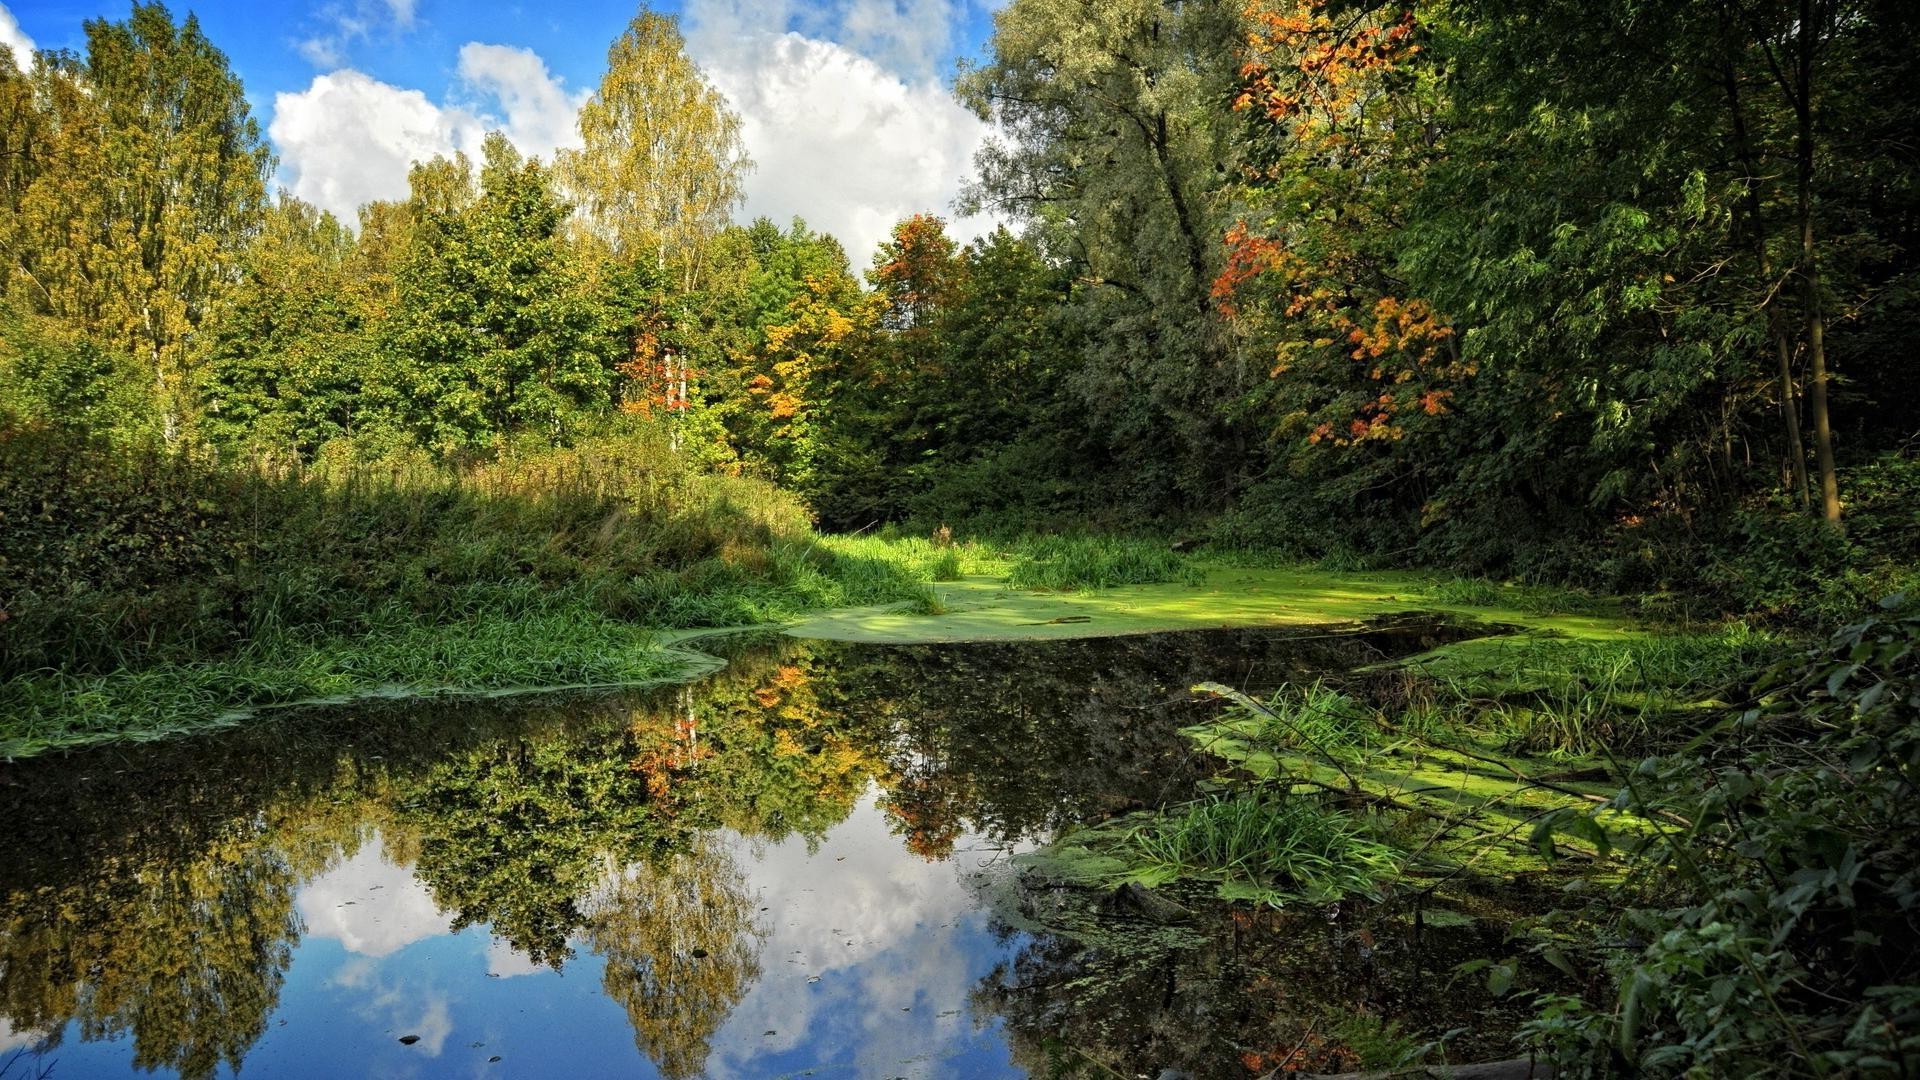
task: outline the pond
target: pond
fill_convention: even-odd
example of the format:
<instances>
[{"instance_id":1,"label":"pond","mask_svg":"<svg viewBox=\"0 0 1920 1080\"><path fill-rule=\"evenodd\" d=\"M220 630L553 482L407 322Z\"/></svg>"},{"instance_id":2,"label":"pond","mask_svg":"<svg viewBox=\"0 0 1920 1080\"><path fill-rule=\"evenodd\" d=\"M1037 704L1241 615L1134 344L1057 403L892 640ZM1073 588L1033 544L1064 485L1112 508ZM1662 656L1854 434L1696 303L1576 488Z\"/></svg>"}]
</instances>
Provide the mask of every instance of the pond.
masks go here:
<instances>
[{"instance_id":1,"label":"pond","mask_svg":"<svg viewBox=\"0 0 1920 1080\"><path fill-rule=\"evenodd\" d=\"M1502 929L1489 920L1421 928L1388 906L1272 913L1190 902L1182 918L1149 920L1101 896L1030 881L1017 858L1064 827L1189 797L1216 764L1195 754L1178 730L1220 707L1187 692L1204 679L1260 691L1430 646L1445 628L1414 624L1358 632L1203 631L1079 641L891 647L761 637L724 640L728 666L697 683L638 694L405 703L318 712L223 734L0 766L0 805L9 839L0 856L0 1076L273 1076L789 1076L1256 1075L1285 1057L1336 1065L1350 1058L1355 1016L1394 1022L1415 1038L1463 1027L1498 1053L1498 1008L1449 981L1455 962L1497 948Z\"/></svg>"}]
</instances>

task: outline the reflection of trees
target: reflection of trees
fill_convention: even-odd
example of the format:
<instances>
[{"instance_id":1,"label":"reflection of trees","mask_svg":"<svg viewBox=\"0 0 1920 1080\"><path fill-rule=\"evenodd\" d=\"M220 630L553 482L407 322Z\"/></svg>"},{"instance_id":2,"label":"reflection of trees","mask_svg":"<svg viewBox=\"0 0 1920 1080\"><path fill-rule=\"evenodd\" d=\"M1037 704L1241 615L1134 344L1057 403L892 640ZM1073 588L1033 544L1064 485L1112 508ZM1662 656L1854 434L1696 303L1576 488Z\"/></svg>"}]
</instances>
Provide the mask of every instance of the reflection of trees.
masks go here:
<instances>
[{"instance_id":1,"label":"reflection of trees","mask_svg":"<svg viewBox=\"0 0 1920 1080\"><path fill-rule=\"evenodd\" d=\"M743 877L725 849L703 840L686 852L667 857L656 864L637 863L611 876L591 902L584 933L592 950L606 959L603 981L607 994L624 1008L634 1029L637 1047L670 1078L698 1075L709 1053L709 1041L759 974L759 950L764 931L754 923L754 898L747 892Z\"/></svg>"},{"instance_id":2,"label":"reflection of trees","mask_svg":"<svg viewBox=\"0 0 1920 1080\"><path fill-rule=\"evenodd\" d=\"M481 923L537 961L557 965L568 956L567 938L584 923L581 905L607 865L653 861L691 846L702 831L725 825L749 835L779 838L797 830L813 838L846 817L874 772L873 758L819 710L804 648L794 642L781 651L742 660L697 688L674 688L620 709L620 727L584 737L502 738L456 752L394 783L395 817L418 841L417 873L442 907L456 912L455 928Z\"/></svg>"},{"instance_id":3,"label":"reflection of trees","mask_svg":"<svg viewBox=\"0 0 1920 1080\"><path fill-rule=\"evenodd\" d=\"M1355 905L1290 912L1222 907L1203 888L1188 898L1194 917L1168 926L1115 912L1102 893L1051 887L1042 876L1020 879L992 899L1003 937L1019 936L1019 950L979 982L971 995L975 1012L1004 1020L1013 1060L1034 1075L1152 1075L1167 1069L1195 1077L1240 1079L1280 1067L1313 1074L1343 1073L1366 1065L1351 1040L1365 1036L1365 1022L1393 1020L1415 1039L1456 1030L1448 1051L1465 1061L1501 1055L1527 1013L1522 1002L1490 999L1482 981L1452 978L1455 965L1505 948L1503 930L1495 925L1416 931L1405 907Z\"/></svg>"},{"instance_id":4,"label":"reflection of trees","mask_svg":"<svg viewBox=\"0 0 1920 1080\"><path fill-rule=\"evenodd\" d=\"M652 810L644 776L628 768L631 743L503 740L453 755L402 784L399 818L421 837L416 872L442 907L455 912L455 930L481 922L535 961L556 966L569 955L567 938L581 922L579 901L594 884L608 849L627 857L673 842L661 817Z\"/></svg>"},{"instance_id":5,"label":"reflection of trees","mask_svg":"<svg viewBox=\"0 0 1920 1080\"><path fill-rule=\"evenodd\" d=\"M218 840L193 861L150 864L129 875L102 866L103 877L39 893L7 895L0 919L0 1006L16 1029L59 1030L74 1019L84 1040L131 1036L136 1067L172 1069L189 1078L211 1076L222 1063L236 1071L273 1011L300 927L292 903L297 880L284 859L255 834Z\"/></svg>"},{"instance_id":6,"label":"reflection of trees","mask_svg":"<svg viewBox=\"0 0 1920 1080\"><path fill-rule=\"evenodd\" d=\"M1206 768L1177 729L1209 717L1216 706L1192 700L1188 689L1196 682L1222 679L1250 689L1273 688L1408 647L1391 633L1331 637L1250 632L1212 632L1044 642L992 643L860 650L843 656L828 703L830 712L845 715L854 728L892 732L882 803L911 850L928 858L945 858L956 838L970 829L1000 840L1043 837L1062 826L1181 796Z\"/></svg>"}]
</instances>

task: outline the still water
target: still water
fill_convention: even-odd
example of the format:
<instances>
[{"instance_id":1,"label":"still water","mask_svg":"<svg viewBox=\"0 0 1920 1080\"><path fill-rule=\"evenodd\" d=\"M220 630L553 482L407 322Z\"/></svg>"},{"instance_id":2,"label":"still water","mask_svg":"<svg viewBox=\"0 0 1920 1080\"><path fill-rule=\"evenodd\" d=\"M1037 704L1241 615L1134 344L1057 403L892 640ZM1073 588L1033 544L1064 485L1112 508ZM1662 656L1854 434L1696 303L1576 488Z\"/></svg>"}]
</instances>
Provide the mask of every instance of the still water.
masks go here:
<instances>
[{"instance_id":1,"label":"still water","mask_svg":"<svg viewBox=\"0 0 1920 1080\"><path fill-rule=\"evenodd\" d=\"M1229 631L1042 643L877 648L763 638L727 642L728 667L698 683L645 694L401 705L316 713L221 735L0 766L0 1077L225 1076L295 1077L888 1076L1253 1075L1286 1046L1341 1063L1333 1032L1358 1011L1433 1032L1479 1019L1484 1004L1445 985L1453 955L1494 947L1498 928L1409 936L1331 909L1278 916L1197 905L1187 925L1162 927L1029 880L1013 859L1065 826L1189 797L1208 769L1177 732L1218 707L1186 693L1201 679L1266 690L1428 644L1432 627L1356 635Z\"/></svg>"}]
</instances>

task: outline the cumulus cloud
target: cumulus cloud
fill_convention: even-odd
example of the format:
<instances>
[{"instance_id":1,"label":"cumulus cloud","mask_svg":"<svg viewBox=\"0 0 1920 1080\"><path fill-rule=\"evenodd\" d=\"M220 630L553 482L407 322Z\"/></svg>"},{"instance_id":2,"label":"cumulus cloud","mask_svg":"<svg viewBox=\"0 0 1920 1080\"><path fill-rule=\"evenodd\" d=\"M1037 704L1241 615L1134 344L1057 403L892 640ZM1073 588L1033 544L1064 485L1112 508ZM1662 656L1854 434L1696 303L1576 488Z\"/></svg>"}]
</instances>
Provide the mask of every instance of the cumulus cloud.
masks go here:
<instances>
[{"instance_id":1,"label":"cumulus cloud","mask_svg":"<svg viewBox=\"0 0 1920 1080\"><path fill-rule=\"evenodd\" d=\"M451 917L443 913L409 869L390 863L381 853L378 841L364 845L356 855L310 881L297 896L296 907L312 938L338 940L347 951L359 957L377 958L389 955L412 943L451 932Z\"/></svg>"},{"instance_id":2,"label":"cumulus cloud","mask_svg":"<svg viewBox=\"0 0 1920 1080\"><path fill-rule=\"evenodd\" d=\"M743 138L757 166L746 182L746 216L767 216L782 224L795 215L841 239L856 267L863 267L896 222L912 213L931 211L951 218L951 207L988 127L956 102L931 72L934 61L947 46L957 9L943 0L854 0L837 8L837 25L822 28L780 3L762 5L736 0L697 0L688 7L688 49L743 118ZM952 221L952 232L963 241L990 230L996 222L982 217ZM839 41L810 36L795 25L838 36Z\"/></svg>"},{"instance_id":3,"label":"cumulus cloud","mask_svg":"<svg viewBox=\"0 0 1920 1080\"><path fill-rule=\"evenodd\" d=\"M462 110L441 108L420 91L392 86L355 70L347 69L316 77L305 91L277 94L268 133L280 152L285 184L295 195L352 223L359 205L372 200L404 198L408 192L407 175L411 163L456 151L476 153L486 130L477 118Z\"/></svg>"},{"instance_id":4,"label":"cumulus cloud","mask_svg":"<svg viewBox=\"0 0 1920 1080\"><path fill-rule=\"evenodd\" d=\"M4 44L11 49L15 63L21 71L28 71L31 67L35 43L22 30L16 18L4 5L0 5L0 44Z\"/></svg>"},{"instance_id":5,"label":"cumulus cloud","mask_svg":"<svg viewBox=\"0 0 1920 1080\"><path fill-rule=\"evenodd\" d=\"M457 72L467 86L496 101L504 116L504 123L489 124L501 128L521 151L551 160L556 148L580 146L576 123L577 113L591 93L584 90L569 95L561 80L551 74L543 60L530 49L473 42L461 47Z\"/></svg>"},{"instance_id":6,"label":"cumulus cloud","mask_svg":"<svg viewBox=\"0 0 1920 1080\"><path fill-rule=\"evenodd\" d=\"M352 223L359 206L371 200L405 198L410 164L459 151L477 157L487 130L502 130L522 152L550 160L557 147L578 144L573 120L586 93L571 93L535 53L522 48L471 42L460 50L458 72L465 95L460 101L435 103L419 90L397 87L348 68L315 77L305 91L277 94L269 134L281 154L284 184L296 195Z\"/></svg>"}]
</instances>

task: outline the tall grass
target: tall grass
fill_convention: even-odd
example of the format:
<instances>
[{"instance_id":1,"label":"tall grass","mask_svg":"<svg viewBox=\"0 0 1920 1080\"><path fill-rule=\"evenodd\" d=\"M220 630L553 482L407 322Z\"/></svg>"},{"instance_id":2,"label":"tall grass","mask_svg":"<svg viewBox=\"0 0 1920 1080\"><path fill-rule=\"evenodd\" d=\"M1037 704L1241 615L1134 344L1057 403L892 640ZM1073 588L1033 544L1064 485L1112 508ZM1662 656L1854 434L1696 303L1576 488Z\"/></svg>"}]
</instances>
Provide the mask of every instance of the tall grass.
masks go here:
<instances>
[{"instance_id":1,"label":"tall grass","mask_svg":"<svg viewBox=\"0 0 1920 1080\"><path fill-rule=\"evenodd\" d=\"M1303 795L1270 792L1213 798L1197 802L1178 812L1155 816L1127 833L1122 844L1128 862L1176 875L1247 885L1255 892L1268 891L1273 899L1294 898L1318 903L1353 895L1375 896L1397 870L1401 857L1396 850L1371 838L1356 820Z\"/></svg>"},{"instance_id":2,"label":"tall grass","mask_svg":"<svg viewBox=\"0 0 1920 1080\"><path fill-rule=\"evenodd\" d=\"M774 623L822 607L906 601L923 610L938 605L928 580L958 574L963 556L951 551L829 541L815 535L804 509L787 494L758 481L701 473L644 436L609 437L454 468L413 452L366 459L336 448L311 465L221 462L200 451L114 448L71 433L0 424L0 735L6 751L136 733L180 730L236 710L390 686L432 689L627 682L658 677L669 665L639 629Z\"/></svg>"},{"instance_id":3,"label":"tall grass","mask_svg":"<svg viewBox=\"0 0 1920 1080\"><path fill-rule=\"evenodd\" d=\"M1069 591L1129 585L1174 582L1201 584L1205 574L1194 562L1170 550L1164 543L1138 538L1062 535L1024 538L1012 544L1008 583L1015 588L1050 591Z\"/></svg>"}]
</instances>

